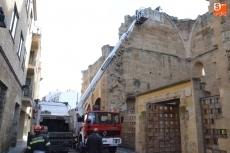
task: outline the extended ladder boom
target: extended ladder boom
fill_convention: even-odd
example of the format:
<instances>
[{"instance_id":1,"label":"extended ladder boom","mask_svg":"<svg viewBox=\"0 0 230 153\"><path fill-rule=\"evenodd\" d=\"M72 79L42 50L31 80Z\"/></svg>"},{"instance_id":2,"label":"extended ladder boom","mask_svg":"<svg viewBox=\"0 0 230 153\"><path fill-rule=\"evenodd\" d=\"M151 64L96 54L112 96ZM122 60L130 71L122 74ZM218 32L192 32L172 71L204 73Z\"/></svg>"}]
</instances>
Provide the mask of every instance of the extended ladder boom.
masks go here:
<instances>
[{"instance_id":1,"label":"extended ladder boom","mask_svg":"<svg viewBox=\"0 0 230 153\"><path fill-rule=\"evenodd\" d=\"M97 83L100 79L103 74L108 66L115 55L122 42L126 39L125 38L129 37L135 25L140 25L144 23L148 18L146 9L142 8L140 8L140 9L136 11L135 19L131 24L127 31L121 37L116 45L106 59L96 74L86 90L82 96L78 104L77 105L76 110L77 110L79 115L82 116L84 113L85 109L83 108L83 104L90 94L92 94L93 90L94 90ZM89 100L87 104L86 105L86 109L89 104Z\"/></svg>"}]
</instances>

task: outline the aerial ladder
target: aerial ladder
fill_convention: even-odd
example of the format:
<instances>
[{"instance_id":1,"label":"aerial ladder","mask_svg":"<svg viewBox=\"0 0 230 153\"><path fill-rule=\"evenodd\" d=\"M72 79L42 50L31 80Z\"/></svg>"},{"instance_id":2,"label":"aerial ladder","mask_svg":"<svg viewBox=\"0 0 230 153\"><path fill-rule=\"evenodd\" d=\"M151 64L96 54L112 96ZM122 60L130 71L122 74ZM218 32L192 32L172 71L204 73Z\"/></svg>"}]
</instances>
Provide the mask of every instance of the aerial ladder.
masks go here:
<instances>
[{"instance_id":1,"label":"aerial ladder","mask_svg":"<svg viewBox=\"0 0 230 153\"><path fill-rule=\"evenodd\" d=\"M80 116L84 115L84 114L87 110L90 101L87 101L87 102L84 109L83 105L89 96L91 95L95 88L98 82L102 76L108 66L116 54L118 49L124 40L128 37L129 37L132 32L134 27L137 25L141 25L148 19L147 10L147 9L141 7L139 10L136 10L135 17L135 18L131 24L126 32L121 36L118 42L106 59L96 74L86 90L82 96L76 107L76 110Z\"/></svg>"}]
</instances>

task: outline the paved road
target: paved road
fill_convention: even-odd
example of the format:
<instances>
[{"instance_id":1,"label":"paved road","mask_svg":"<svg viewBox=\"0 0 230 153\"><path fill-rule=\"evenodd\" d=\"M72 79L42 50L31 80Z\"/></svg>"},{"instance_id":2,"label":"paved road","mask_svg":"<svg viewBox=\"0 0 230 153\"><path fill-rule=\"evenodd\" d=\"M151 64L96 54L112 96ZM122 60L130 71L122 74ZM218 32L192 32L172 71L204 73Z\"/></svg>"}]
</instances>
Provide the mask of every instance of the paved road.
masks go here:
<instances>
[{"instance_id":1,"label":"paved road","mask_svg":"<svg viewBox=\"0 0 230 153\"><path fill-rule=\"evenodd\" d=\"M69 151L69 153L80 153L77 151ZM109 151L105 150L101 153L109 153Z\"/></svg>"},{"instance_id":2,"label":"paved road","mask_svg":"<svg viewBox=\"0 0 230 153\"><path fill-rule=\"evenodd\" d=\"M118 147L117 151L115 152L118 153L136 153L134 149L125 148L121 147Z\"/></svg>"},{"instance_id":3,"label":"paved road","mask_svg":"<svg viewBox=\"0 0 230 153\"><path fill-rule=\"evenodd\" d=\"M134 153L136 152L132 149L125 148L121 147L119 147L116 152L117 153ZM71 151L68 153L80 153L76 151L75 151ZM104 150L103 153L109 153L109 151L108 150Z\"/></svg>"}]
</instances>

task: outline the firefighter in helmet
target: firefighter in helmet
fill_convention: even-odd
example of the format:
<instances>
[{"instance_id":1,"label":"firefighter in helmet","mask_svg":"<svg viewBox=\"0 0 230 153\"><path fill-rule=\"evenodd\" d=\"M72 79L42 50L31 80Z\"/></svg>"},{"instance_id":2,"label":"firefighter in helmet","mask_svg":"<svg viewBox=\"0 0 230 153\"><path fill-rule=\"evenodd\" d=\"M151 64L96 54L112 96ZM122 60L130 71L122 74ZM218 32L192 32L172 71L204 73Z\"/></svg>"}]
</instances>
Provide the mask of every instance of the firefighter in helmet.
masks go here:
<instances>
[{"instance_id":1,"label":"firefighter in helmet","mask_svg":"<svg viewBox=\"0 0 230 153\"><path fill-rule=\"evenodd\" d=\"M27 153L51 153L50 148L50 143L46 135L42 134L41 129L42 131L42 127L40 125L36 125L34 128L34 131L35 135L34 135L29 143L28 147L27 148Z\"/></svg>"}]
</instances>

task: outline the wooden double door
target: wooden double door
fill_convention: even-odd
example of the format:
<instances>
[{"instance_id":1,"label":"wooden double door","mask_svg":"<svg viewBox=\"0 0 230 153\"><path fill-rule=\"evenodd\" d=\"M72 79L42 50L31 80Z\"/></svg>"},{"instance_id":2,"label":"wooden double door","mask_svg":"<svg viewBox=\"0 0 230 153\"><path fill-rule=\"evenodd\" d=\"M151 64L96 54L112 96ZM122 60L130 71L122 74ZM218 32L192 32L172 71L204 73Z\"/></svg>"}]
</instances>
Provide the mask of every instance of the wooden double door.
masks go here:
<instances>
[{"instance_id":1,"label":"wooden double door","mask_svg":"<svg viewBox=\"0 0 230 153\"><path fill-rule=\"evenodd\" d=\"M179 106L179 100L175 100L175 101L168 102L147 104L146 119L146 126L148 131L146 133L146 148L148 153L180 153L182 152L181 147L181 134L180 127Z\"/></svg>"}]
</instances>

